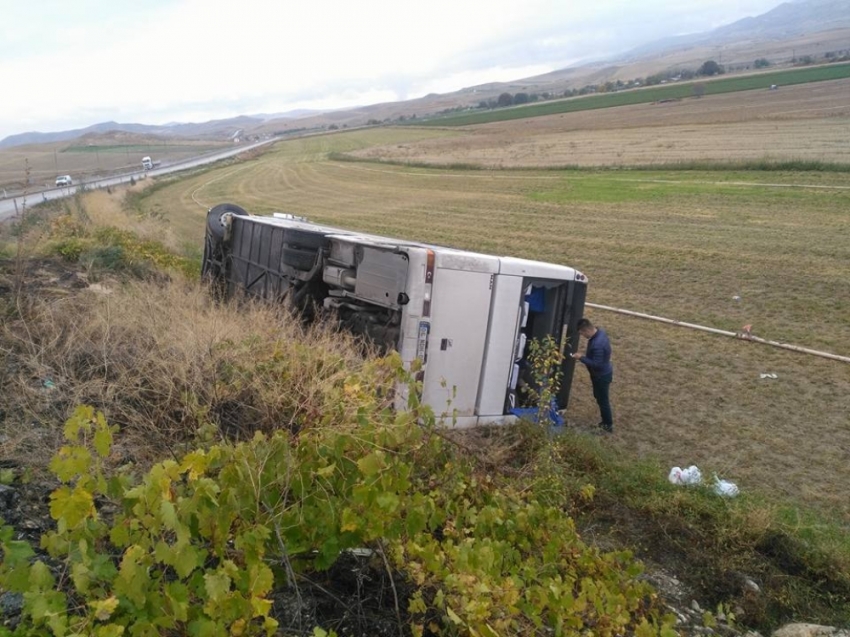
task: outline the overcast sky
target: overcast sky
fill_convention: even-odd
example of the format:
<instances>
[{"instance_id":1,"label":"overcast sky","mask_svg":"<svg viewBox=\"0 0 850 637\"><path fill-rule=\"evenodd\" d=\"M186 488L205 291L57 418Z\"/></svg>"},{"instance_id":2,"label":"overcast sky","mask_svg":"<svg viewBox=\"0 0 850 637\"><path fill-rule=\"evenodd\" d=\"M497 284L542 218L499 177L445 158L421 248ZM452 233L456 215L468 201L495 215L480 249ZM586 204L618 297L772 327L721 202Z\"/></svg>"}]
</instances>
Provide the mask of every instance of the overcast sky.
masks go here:
<instances>
[{"instance_id":1,"label":"overcast sky","mask_svg":"<svg viewBox=\"0 0 850 637\"><path fill-rule=\"evenodd\" d=\"M28 131L48 132L83 127L108 120L149 124L204 121L244 114L284 112L296 108L338 108L419 97L432 92L443 93L486 82L517 79L569 66L584 59L605 57L665 36L705 31L750 15L758 15L779 4L781 0L422 0L300 0L133 0L0 0L0 137Z\"/></svg>"}]
</instances>

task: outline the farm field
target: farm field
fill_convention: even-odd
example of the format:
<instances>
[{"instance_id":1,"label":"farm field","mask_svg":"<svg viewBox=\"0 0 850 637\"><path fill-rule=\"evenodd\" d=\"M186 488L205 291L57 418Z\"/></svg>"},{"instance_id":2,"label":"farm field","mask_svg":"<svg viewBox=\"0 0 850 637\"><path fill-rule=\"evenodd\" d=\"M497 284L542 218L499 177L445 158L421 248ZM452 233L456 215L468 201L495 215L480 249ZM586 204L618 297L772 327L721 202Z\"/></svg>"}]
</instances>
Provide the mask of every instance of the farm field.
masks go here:
<instances>
[{"instance_id":1,"label":"farm field","mask_svg":"<svg viewBox=\"0 0 850 637\"><path fill-rule=\"evenodd\" d=\"M767 90L723 94L665 102L568 113L486 124L456 130L456 135L406 144L383 145L357 151L354 156L371 160L438 165L461 164L491 168L531 167L659 165L673 162L780 161L810 161L850 163L850 78Z\"/></svg>"},{"instance_id":2,"label":"farm field","mask_svg":"<svg viewBox=\"0 0 850 637\"><path fill-rule=\"evenodd\" d=\"M255 160L209 171L181 181L161 182L141 204L166 216L163 233L180 243L202 244L206 208L226 200L258 213L285 211L309 216L311 220L400 237L574 265L590 277L589 301L731 330L751 323L753 334L850 356L850 283L845 270L850 257L850 184L844 172L515 170L479 171L421 168L328 160L329 153L433 143L430 134L452 142L458 137L448 131L403 128L353 132L284 142ZM618 432L608 443L626 454L657 457L666 466L694 464L737 482L743 490L810 507L850 525L846 485L850 479L850 426L850 367L841 363L595 310L588 314L610 332L615 348L615 384L611 387ZM568 419L571 426L590 427L598 420L585 372L577 373ZM761 379L764 372L777 373L777 379Z\"/></svg>"},{"instance_id":3,"label":"farm field","mask_svg":"<svg viewBox=\"0 0 850 637\"><path fill-rule=\"evenodd\" d=\"M701 90L706 96L733 92L768 89L772 85L808 85L816 82L850 78L850 64L835 64L830 65L772 71L743 75L696 79L692 81L607 93L595 94L572 99L552 101L510 108L484 110L436 118L423 123L430 126L462 126L517 119L654 102L665 100L686 98L695 95L695 86L700 84Z\"/></svg>"},{"instance_id":4,"label":"farm field","mask_svg":"<svg viewBox=\"0 0 850 637\"><path fill-rule=\"evenodd\" d=\"M56 175L70 174L75 182L110 173L140 169L141 158L148 155L160 161L173 162L182 160L233 145L226 143L199 142L190 140L179 141L124 139L118 134L100 136L89 143L82 139L65 142L0 149L0 189L6 188L9 194L20 192L25 186L27 167L29 165L30 190L35 191L53 187Z\"/></svg>"}]
</instances>

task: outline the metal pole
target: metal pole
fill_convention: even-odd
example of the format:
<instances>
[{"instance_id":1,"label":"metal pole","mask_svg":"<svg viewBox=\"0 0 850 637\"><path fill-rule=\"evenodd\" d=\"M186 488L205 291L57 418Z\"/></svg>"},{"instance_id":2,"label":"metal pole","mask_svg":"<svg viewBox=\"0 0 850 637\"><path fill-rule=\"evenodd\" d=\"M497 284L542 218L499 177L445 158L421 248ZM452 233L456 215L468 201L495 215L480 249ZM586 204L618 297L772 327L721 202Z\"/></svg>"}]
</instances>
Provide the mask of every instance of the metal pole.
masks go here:
<instances>
[{"instance_id":1,"label":"metal pole","mask_svg":"<svg viewBox=\"0 0 850 637\"><path fill-rule=\"evenodd\" d=\"M842 362L850 363L850 357L825 352L754 336L748 333L740 333L703 326L638 312L591 303L585 303L586 306L631 316L683 327L767 345L796 352L808 354Z\"/></svg>"}]
</instances>

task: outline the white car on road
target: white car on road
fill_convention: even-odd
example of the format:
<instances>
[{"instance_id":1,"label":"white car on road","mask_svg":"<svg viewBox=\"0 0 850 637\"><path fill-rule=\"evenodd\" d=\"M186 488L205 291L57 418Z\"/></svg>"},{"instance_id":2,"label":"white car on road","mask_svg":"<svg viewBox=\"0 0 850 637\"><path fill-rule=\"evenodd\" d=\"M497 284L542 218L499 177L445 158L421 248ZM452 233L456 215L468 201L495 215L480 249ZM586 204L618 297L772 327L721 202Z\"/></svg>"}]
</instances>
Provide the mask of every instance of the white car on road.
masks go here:
<instances>
[{"instance_id":1,"label":"white car on road","mask_svg":"<svg viewBox=\"0 0 850 637\"><path fill-rule=\"evenodd\" d=\"M72 186L72 179L69 174L56 177L55 184L57 187L66 186Z\"/></svg>"}]
</instances>

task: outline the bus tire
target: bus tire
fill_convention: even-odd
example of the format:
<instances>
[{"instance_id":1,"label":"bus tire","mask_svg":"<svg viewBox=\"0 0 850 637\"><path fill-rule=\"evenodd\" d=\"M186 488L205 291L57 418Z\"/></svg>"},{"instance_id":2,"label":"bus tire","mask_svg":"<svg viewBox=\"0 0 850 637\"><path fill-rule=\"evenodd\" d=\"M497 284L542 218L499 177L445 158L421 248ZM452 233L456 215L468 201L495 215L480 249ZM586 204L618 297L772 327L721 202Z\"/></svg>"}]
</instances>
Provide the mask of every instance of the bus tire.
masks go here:
<instances>
[{"instance_id":1,"label":"bus tire","mask_svg":"<svg viewBox=\"0 0 850 637\"><path fill-rule=\"evenodd\" d=\"M225 235L225 214L232 214L238 216L249 216L249 213L239 206L231 203L223 203L215 206L208 211L207 220L207 229L210 234L218 242L222 241Z\"/></svg>"}]
</instances>

